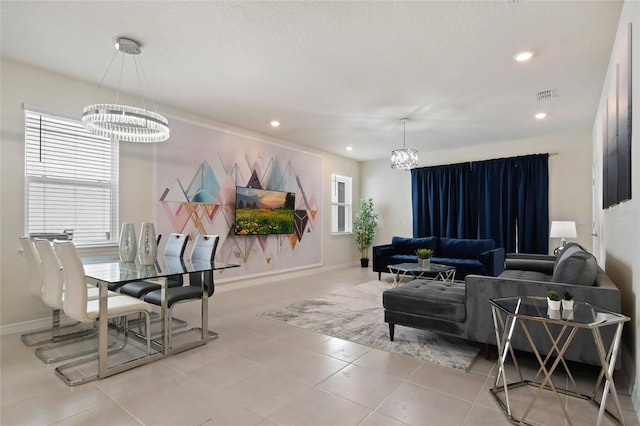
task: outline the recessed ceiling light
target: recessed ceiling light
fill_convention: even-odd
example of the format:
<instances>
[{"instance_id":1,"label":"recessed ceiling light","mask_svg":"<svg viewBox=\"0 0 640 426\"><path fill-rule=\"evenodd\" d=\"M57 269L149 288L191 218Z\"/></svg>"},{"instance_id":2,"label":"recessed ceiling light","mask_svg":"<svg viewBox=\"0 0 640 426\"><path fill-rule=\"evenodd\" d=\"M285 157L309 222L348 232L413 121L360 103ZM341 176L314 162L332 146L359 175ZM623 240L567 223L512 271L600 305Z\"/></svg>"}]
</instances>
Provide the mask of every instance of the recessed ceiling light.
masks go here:
<instances>
[{"instance_id":1,"label":"recessed ceiling light","mask_svg":"<svg viewBox=\"0 0 640 426\"><path fill-rule=\"evenodd\" d=\"M280 122L275 120L274 120L270 122L270 125L273 127L278 127L280 126Z\"/></svg>"},{"instance_id":2,"label":"recessed ceiling light","mask_svg":"<svg viewBox=\"0 0 640 426\"><path fill-rule=\"evenodd\" d=\"M534 117L539 120L540 120L544 119L547 115L546 113L542 112L535 114Z\"/></svg>"},{"instance_id":3,"label":"recessed ceiling light","mask_svg":"<svg viewBox=\"0 0 640 426\"><path fill-rule=\"evenodd\" d=\"M353 149L353 147L349 146L347 146L346 149L348 151L352 151Z\"/></svg>"},{"instance_id":4,"label":"recessed ceiling light","mask_svg":"<svg viewBox=\"0 0 640 426\"><path fill-rule=\"evenodd\" d=\"M530 51L522 51L524 52L520 52L515 55L514 54L514 59L519 62L524 62L530 60L534 54L534 52Z\"/></svg>"}]
</instances>

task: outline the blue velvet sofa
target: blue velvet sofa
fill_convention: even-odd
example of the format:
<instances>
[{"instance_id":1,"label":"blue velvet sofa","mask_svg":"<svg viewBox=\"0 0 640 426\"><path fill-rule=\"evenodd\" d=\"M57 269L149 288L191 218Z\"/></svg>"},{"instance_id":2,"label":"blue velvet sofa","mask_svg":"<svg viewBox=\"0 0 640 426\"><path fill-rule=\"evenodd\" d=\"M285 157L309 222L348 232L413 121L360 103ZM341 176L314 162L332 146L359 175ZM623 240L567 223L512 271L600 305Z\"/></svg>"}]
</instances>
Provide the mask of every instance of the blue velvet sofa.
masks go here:
<instances>
[{"instance_id":1,"label":"blue velvet sofa","mask_svg":"<svg viewBox=\"0 0 640 426\"><path fill-rule=\"evenodd\" d=\"M470 274L497 276L504 271L505 252L503 248L496 248L494 240L490 239L462 239L433 237L409 238L394 236L390 244L373 247L373 271L378 272L380 280L382 272L389 273L388 266L393 264L406 263L417 263L418 259L415 250L419 248L427 248L433 250L432 262L456 267L456 279L461 280Z\"/></svg>"}]
</instances>

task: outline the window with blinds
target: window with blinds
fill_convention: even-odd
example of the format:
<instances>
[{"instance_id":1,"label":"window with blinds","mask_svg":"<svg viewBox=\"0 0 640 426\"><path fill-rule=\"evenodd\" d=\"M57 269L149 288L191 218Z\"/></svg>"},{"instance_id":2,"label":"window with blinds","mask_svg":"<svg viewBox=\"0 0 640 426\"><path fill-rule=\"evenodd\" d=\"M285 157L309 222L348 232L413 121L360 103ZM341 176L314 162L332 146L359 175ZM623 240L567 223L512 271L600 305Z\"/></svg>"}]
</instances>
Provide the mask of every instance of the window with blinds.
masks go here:
<instances>
[{"instance_id":1,"label":"window with blinds","mask_svg":"<svg viewBox=\"0 0 640 426\"><path fill-rule=\"evenodd\" d=\"M119 146L117 142L87 132L78 121L46 114L25 110L25 170L26 230L28 235L69 234L78 245L97 245L117 242L118 235L119 163Z\"/></svg>"},{"instance_id":2,"label":"window with blinds","mask_svg":"<svg viewBox=\"0 0 640 426\"><path fill-rule=\"evenodd\" d=\"M332 233L350 233L352 229L352 178L335 174L332 174L331 191L331 201Z\"/></svg>"}]
</instances>

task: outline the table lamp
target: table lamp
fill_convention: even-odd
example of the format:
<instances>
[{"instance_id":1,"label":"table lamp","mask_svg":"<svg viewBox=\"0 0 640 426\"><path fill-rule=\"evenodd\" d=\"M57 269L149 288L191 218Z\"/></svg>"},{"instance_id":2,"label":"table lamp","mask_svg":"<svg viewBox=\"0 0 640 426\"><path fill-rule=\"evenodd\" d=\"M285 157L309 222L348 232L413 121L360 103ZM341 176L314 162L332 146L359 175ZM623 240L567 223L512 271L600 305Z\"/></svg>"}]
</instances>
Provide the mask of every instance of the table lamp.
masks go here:
<instances>
[{"instance_id":1,"label":"table lamp","mask_svg":"<svg viewBox=\"0 0 640 426\"><path fill-rule=\"evenodd\" d=\"M550 233L550 238L560 238L560 246L554 250L554 254L558 254L564 249L566 242L566 238L577 238L577 233L576 228L575 221L552 221Z\"/></svg>"}]
</instances>

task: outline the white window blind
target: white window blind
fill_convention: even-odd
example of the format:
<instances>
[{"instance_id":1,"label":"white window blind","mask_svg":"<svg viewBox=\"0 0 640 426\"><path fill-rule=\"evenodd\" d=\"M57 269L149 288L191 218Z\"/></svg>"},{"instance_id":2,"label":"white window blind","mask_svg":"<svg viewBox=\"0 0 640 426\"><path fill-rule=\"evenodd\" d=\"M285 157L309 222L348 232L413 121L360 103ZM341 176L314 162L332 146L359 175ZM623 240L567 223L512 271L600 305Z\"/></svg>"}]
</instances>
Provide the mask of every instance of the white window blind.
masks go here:
<instances>
[{"instance_id":1,"label":"white window blind","mask_svg":"<svg viewBox=\"0 0 640 426\"><path fill-rule=\"evenodd\" d=\"M72 232L74 241L79 245L95 245L115 243L118 237L119 161L119 143L94 135L86 131L78 121L25 110L25 189L27 234L35 234Z\"/></svg>"},{"instance_id":2,"label":"white window blind","mask_svg":"<svg viewBox=\"0 0 640 426\"><path fill-rule=\"evenodd\" d=\"M332 208L331 212L332 220L332 227L331 231L334 233L352 232L352 178L335 174L332 174L331 193L331 198Z\"/></svg>"}]
</instances>

